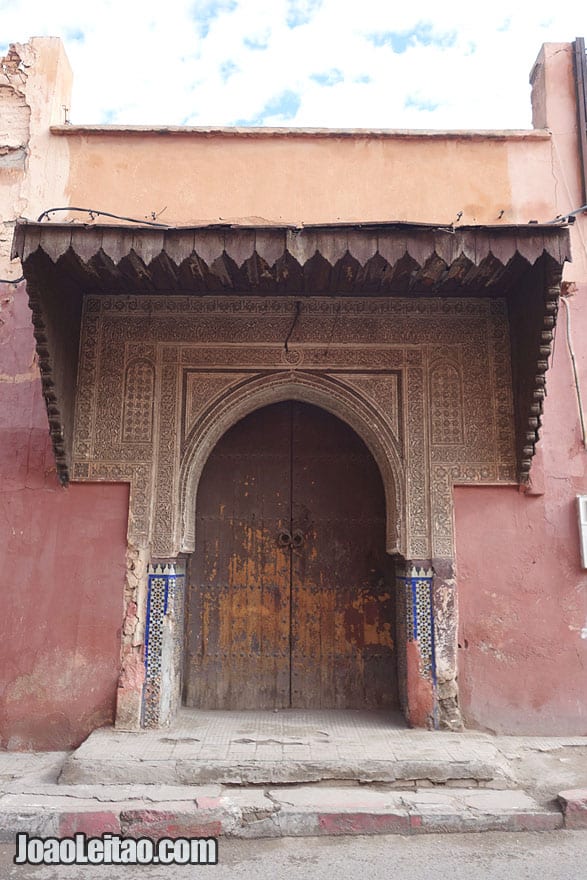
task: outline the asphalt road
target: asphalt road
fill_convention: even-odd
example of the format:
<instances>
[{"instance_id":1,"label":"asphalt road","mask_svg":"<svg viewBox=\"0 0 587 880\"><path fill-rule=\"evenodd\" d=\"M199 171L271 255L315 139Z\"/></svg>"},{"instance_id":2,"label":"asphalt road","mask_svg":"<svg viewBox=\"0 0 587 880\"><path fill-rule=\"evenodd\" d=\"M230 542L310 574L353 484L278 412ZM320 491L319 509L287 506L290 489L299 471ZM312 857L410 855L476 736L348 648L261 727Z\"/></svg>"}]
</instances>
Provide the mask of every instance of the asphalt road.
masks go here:
<instances>
[{"instance_id":1,"label":"asphalt road","mask_svg":"<svg viewBox=\"0 0 587 880\"><path fill-rule=\"evenodd\" d=\"M339 837L241 841L221 839L219 843L219 864L214 866L137 866L31 867L13 864L14 846L0 845L0 877L4 880L71 880L100 878L104 880L175 880L208 876L220 880L325 880L446 880L569 880L587 880L587 832L559 832L548 833L501 833L424 835L407 838L401 836Z\"/></svg>"}]
</instances>

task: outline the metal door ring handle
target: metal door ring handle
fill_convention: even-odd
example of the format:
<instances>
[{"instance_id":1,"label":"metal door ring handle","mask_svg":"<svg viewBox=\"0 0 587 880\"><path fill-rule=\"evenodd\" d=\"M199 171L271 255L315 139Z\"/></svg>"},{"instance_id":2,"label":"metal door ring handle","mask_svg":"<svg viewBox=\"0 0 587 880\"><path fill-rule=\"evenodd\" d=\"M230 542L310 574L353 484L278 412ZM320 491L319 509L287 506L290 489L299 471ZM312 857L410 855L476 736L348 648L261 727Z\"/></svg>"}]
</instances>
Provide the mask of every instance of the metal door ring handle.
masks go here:
<instances>
[{"instance_id":1,"label":"metal door ring handle","mask_svg":"<svg viewBox=\"0 0 587 880\"><path fill-rule=\"evenodd\" d=\"M301 547L304 542L304 534L301 530L297 530L293 533L292 542L292 546L296 548Z\"/></svg>"},{"instance_id":2,"label":"metal door ring handle","mask_svg":"<svg viewBox=\"0 0 587 880\"><path fill-rule=\"evenodd\" d=\"M283 547L287 547L291 545L292 541L292 537L289 531L285 530L281 530L277 536L277 542L278 546Z\"/></svg>"}]
</instances>

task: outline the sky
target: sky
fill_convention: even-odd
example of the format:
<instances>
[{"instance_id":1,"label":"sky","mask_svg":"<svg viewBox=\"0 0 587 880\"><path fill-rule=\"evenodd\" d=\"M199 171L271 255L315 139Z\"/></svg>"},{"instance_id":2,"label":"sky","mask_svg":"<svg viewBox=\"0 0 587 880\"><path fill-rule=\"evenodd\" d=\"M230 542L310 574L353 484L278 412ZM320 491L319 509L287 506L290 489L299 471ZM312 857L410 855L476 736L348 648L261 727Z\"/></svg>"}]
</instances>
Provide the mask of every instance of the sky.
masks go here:
<instances>
[{"instance_id":1,"label":"sky","mask_svg":"<svg viewBox=\"0 0 587 880\"><path fill-rule=\"evenodd\" d=\"M332 128L491 129L531 127L529 74L542 42L571 42L578 36L587 37L587 0L546 0L473 2L424 0L127 0L0 0L0 54L12 42L25 42L32 36L60 36L74 71L74 90L68 117L75 124L328 127Z\"/></svg>"}]
</instances>

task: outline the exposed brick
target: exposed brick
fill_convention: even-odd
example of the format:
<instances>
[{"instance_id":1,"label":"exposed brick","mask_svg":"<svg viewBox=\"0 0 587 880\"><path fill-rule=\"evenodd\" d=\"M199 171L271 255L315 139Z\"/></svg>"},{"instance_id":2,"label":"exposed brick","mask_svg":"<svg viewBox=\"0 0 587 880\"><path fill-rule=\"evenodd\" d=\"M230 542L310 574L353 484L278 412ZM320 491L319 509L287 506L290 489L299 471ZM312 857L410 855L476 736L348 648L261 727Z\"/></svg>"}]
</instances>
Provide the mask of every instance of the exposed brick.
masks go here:
<instances>
[{"instance_id":1,"label":"exposed brick","mask_svg":"<svg viewBox=\"0 0 587 880\"><path fill-rule=\"evenodd\" d=\"M556 830L563 827L563 814L553 811L551 812L529 813L513 814L511 817L511 829L517 831L549 831Z\"/></svg>"},{"instance_id":2,"label":"exposed brick","mask_svg":"<svg viewBox=\"0 0 587 880\"><path fill-rule=\"evenodd\" d=\"M88 812L66 813L61 814L59 825L59 837L73 837L76 833L83 833L89 836L98 837L106 833L120 834L121 829L119 817L116 813L109 811L101 812Z\"/></svg>"},{"instance_id":3,"label":"exposed brick","mask_svg":"<svg viewBox=\"0 0 587 880\"><path fill-rule=\"evenodd\" d=\"M121 812L120 818L122 831L125 835L136 837L147 836L152 839L158 840L163 837L175 838L180 837L199 837L220 836L223 831L222 822L217 819L207 819L202 815L192 812L181 813L172 811L144 810L129 810Z\"/></svg>"},{"instance_id":4,"label":"exposed brick","mask_svg":"<svg viewBox=\"0 0 587 880\"><path fill-rule=\"evenodd\" d=\"M407 834L410 830L410 817L406 814L402 815L394 814L376 814L360 812L362 813L343 813L337 814L323 813L318 816L320 833L327 835L358 834L403 833Z\"/></svg>"},{"instance_id":5,"label":"exposed brick","mask_svg":"<svg viewBox=\"0 0 587 880\"><path fill-rule=\"evenodd\" d=\"M564 827L568 829L587 829L587 789L576 789L572 790L566 790L559 793L558 798L562 806L564 819Z\"/></svg>"}]
</instances>

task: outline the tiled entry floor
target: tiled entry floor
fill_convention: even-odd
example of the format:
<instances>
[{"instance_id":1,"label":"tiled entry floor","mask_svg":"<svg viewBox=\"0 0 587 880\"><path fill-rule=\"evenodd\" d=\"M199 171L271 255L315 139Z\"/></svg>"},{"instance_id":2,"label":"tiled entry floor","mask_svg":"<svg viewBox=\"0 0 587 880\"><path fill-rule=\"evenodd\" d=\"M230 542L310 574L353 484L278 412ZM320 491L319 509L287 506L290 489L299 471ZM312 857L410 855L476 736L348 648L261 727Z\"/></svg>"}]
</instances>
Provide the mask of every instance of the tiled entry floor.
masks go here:
<instances>
[{"instance_id":1,"label":"tiled entry floor","mask_svg":"<svg viewBox=\"0 0 587 880\"><path fill-rule=\"evenodd\" d=\"M487 734L469 732L462 734L407 729L400 714L380 711L344 710L215 711L183 709L170 729L125 732L106 727L95 731L66 762L61 779L65 783L110 783L197 784L212 782L230 784L257 783L261 784L337 780L376 782L401 785L442 783L452 779L457 784L495 783L507 786L507 764Z\"/></svg>"},{"instance_id":2,"label":"tiled entry floor","mask_svg":"<svg viewBox=\"0 0 587 880\"><path fill-rule=\"evenodd\" d=\"M380 758L382 742L400 744L401 735L406 733L407 727L400 713L341 710L216 711L183 709L169 737L178 740L176 748L180 754L187 748L193 757L216 759L299 760L347 760L351 757ZM199 737L200 742L186 742Z\"/></svg>"}]
</instances>

